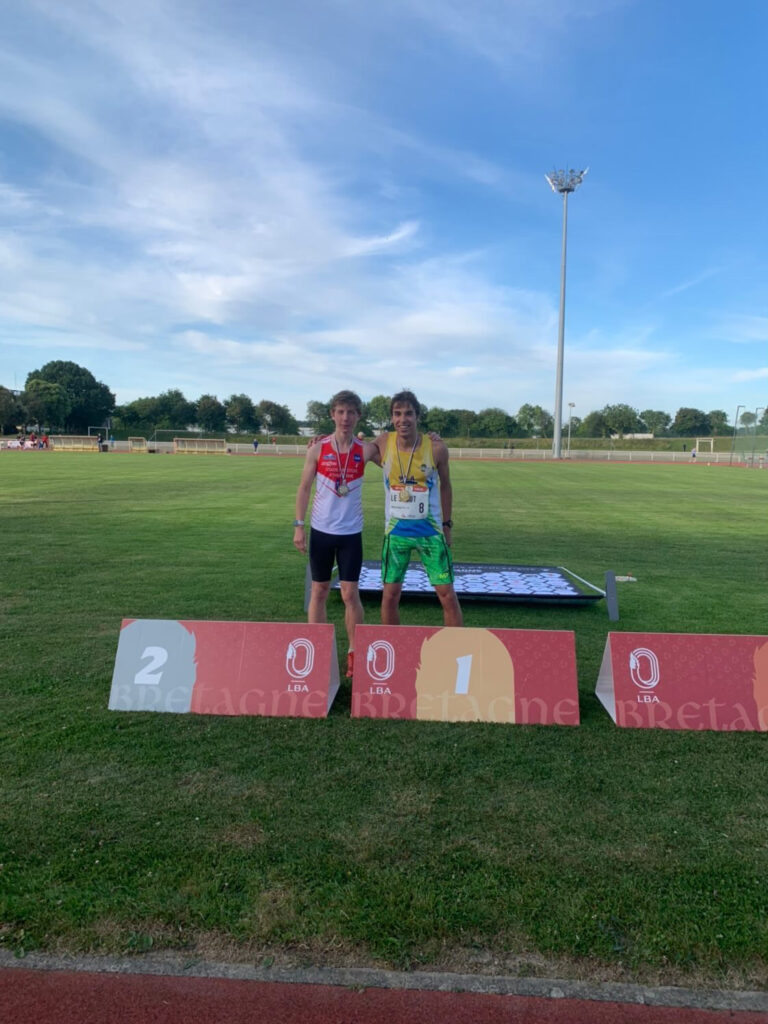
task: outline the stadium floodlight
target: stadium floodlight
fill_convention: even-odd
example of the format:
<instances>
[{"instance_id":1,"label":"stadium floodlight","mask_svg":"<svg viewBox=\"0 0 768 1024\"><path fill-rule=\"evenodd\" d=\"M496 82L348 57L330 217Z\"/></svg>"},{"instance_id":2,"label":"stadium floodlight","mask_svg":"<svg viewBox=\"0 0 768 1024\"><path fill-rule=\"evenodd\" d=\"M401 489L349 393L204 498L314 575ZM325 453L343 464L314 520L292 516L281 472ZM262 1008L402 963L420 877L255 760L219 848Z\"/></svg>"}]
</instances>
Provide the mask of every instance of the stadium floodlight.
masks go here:
<instances>
[{"instance_id":1,"label":"stadium floodlight","mask_svg":"<svg viewBox=\"0 0 768 1024\"><path fill-rule=\"evenodd\" d=\"M567 233L567 203L568 195L576 190L582 183L589 169L588 167L582 170L566 169L555 170L544 176L552 190L563 196L563 218L560 303L555 404L553 442L552 454L555 459L562 458L562 418L565 300Z\"/></svg>"}]
</instances>

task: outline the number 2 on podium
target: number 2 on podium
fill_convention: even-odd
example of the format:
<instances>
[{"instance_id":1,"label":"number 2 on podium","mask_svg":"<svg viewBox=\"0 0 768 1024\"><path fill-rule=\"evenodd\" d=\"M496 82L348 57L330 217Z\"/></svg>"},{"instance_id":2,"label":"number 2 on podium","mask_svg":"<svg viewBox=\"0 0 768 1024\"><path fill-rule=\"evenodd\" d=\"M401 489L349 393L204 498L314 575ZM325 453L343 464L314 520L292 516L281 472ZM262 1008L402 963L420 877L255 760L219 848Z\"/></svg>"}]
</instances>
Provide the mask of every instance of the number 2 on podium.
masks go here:
<instances>
[{"instance_id":1,"label":"number 2 on podium","mask_svg":"<svg viewBox=\"0 0 768 1024\"><path fill-rule=\"evenodd\" d=\"M150 658L149 663L142 667L136 674L134 678L134 685L159 685L163 673L159 670L166 662L168 658L168 653L165 648L156 646L147 646L141 655L141 659Z\"/></svg>"}]
</instances>

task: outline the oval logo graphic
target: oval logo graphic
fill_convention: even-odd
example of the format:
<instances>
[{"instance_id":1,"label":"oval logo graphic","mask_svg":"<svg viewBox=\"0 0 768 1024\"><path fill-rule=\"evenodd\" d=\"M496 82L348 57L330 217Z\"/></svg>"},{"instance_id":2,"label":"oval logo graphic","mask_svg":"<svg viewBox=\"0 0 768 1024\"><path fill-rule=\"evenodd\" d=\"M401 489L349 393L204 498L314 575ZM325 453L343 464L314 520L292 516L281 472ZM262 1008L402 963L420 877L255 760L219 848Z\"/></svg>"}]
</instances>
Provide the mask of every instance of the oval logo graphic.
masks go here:
<instances>
[{"instance_id":1,"label":"oval logo graphic","mask_svg":"<svg viewBox=\"0 0 768 1024\"><path fill-rule=\"evenodd\" d=\"M369 676L380 682L390 678L394 672L395 662L395 649L387 640L376 640L369 645L366 657L366 665ZM383 661L383 668L379 663Z\"/></svg>"},{"instance_id":2,"label":"oval logo graphic","mask_svg":"<svg viewBox=\"0 0 768 1024\"><path fill-rule=\"evenodd\" d=\"M631 679L635 685L644 690L648 690L656 687L660 679L660 672L658 659L654 652L645 648L636 648L629 654L629 666Z\"/></svg>"},{"instance_id":3,"label":"oval logo graphic","mask_svg":"<svg viewBox=\"0 0 768 1024\"><path fill-rule=\"evenodd\" d=\"M287 648L285 665L288 672L291 676L301 679L306 678L312 671L314 663L314 646L311 641L303 638L291 640Z\"/></svg>"}]
</instances>

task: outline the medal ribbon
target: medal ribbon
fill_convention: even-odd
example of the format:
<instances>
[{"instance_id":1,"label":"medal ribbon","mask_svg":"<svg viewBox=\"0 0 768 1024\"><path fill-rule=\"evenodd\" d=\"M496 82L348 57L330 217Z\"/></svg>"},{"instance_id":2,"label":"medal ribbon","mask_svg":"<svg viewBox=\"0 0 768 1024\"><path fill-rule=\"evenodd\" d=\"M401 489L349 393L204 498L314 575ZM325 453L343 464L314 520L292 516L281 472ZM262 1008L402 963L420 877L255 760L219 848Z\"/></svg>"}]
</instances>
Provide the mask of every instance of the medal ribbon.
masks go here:
<instances>
[{"instance_id":1,"label":"medal ribbon","mask_svg":"<svg viewBox=\"0 0 768 1024\"><path fill-rule=\"evenodd\" d=\"M419 434L417 433L416 439L412 448L406 471L403 474L403 469L396 438L396 451L401 475L400 479L403 485L407 485L407 483L415 450L419 442Z\"/></svg>"},{"instance_id":2,"label":"medal ribbon","mask_svg":"<svg viewBox=\"0 0 768 1024\"><path fill-rule=\"evenodd\" d=\"M348 493L346 479L346 475L354 441L350 441L350 447L347 453L346 460L342 468L340 450L338 440L334 435L334 449L337 459L339 474L339 481L336 487L337 493L342 485L346 488L345 494Z\"/></svg>"}]
</instances>

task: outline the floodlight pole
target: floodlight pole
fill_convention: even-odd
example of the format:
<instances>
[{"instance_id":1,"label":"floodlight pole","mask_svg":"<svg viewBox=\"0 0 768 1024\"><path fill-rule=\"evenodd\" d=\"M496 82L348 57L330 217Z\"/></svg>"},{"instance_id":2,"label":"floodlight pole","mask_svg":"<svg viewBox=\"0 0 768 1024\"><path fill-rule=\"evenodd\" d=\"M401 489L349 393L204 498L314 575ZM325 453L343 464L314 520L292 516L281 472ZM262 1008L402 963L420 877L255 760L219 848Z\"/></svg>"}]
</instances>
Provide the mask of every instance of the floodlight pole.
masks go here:
<instances>
[{"instance_id":1,"label":"floodlight pole","mask_svg":"<svg viewBox=\"0 0 768 1024\"><path fill-rule=\"evenodd\" d=\"M553 191L563 195L563 220L562 243L559 322L553 443L552 452L554 459L562 458L562 446L561 442L562 426L564 341L566 274L567 228L567 202L569 193L574 192L581 184L589 168L578 171L573 169L553 171L545 177Z\"/></svg>"}]
</instances>

